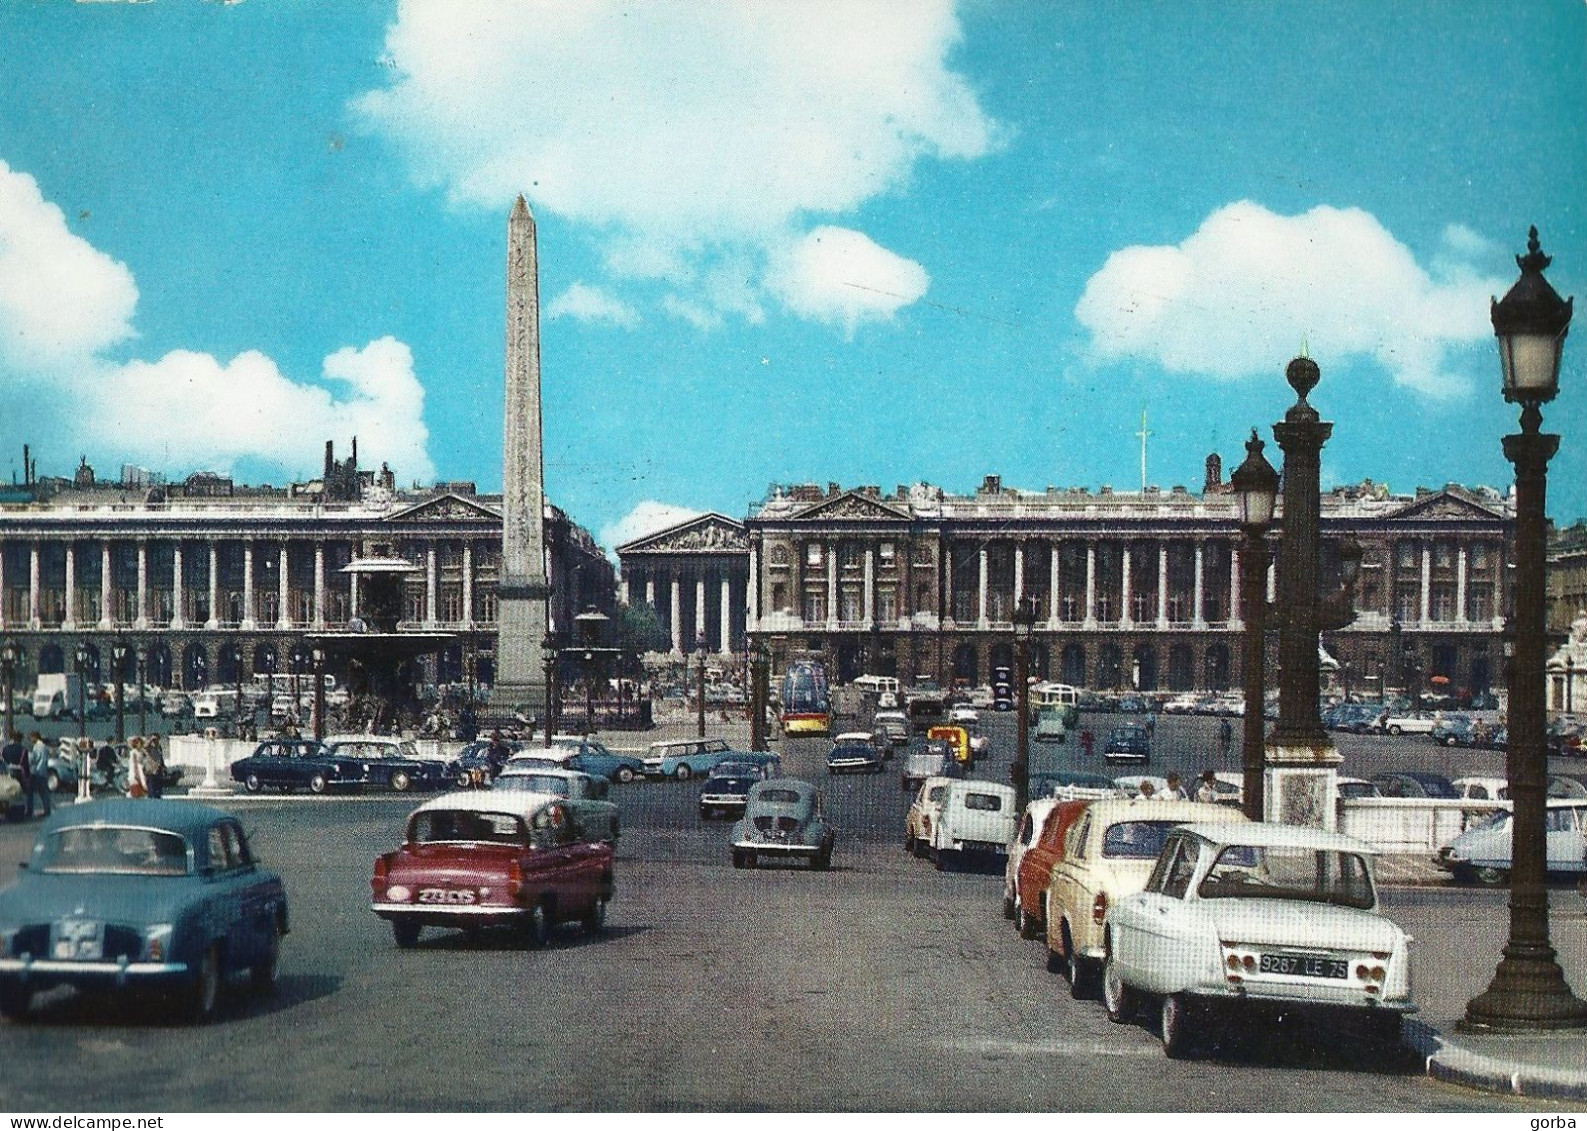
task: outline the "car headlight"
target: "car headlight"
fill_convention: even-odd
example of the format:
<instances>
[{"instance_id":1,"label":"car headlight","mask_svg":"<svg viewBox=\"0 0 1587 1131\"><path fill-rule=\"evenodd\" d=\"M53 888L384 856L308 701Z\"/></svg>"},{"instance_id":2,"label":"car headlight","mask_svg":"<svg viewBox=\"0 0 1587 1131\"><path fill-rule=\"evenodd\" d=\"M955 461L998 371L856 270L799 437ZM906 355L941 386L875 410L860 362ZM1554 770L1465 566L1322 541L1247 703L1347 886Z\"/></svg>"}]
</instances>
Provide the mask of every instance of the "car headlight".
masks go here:
<instances>
[{"instance_id":1,"label":"car headlight","mask_svg":"<svg viewBox=\"0 0 1587 1131\"><path fill-rule=\"evenodd\" d=\"M146 960L158 962L164 961L169 953L173 931L173 924L156 924L145 929L144 938L144 953Z\"/></svg>"}]
</instances>

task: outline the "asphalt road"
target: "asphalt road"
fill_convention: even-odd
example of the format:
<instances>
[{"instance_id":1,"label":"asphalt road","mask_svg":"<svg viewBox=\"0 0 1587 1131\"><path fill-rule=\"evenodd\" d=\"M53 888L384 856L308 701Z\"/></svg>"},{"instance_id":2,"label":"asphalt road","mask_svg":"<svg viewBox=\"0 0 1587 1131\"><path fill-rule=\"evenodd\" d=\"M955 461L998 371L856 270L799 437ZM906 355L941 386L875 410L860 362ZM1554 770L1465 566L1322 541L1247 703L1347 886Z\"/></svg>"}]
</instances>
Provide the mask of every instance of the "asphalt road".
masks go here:
<instances>
[{"instance_id":1,"label":"asphalt road","mask_svg":"<svg viewBox=\"0 0 1587 1131\"><path fill-rule=\"evenodd\" d=\"M902 799L896 773L828 781L828 813L841 831L831 873L790 866L738 872L729 863L726 822L701 823L696 812L697 783L654 782L617 789L625 825L607 934L593 939L566 927L546 951L525 951L506 935L468 946L460 935L429 930L417 949L399 951L368 905L372 857L395 843L412 798L238 800L259 854L285 876L293 913L276 996L262 1002L237 989L218 1020L200 1031L170 1024L128 1005L58 994L41 1000L30 1023L0 1025L0 1108L12 1111L371 1110L1340 1110L1355 1111L1534 1110L1538 1108L1427 1081L1414 1052L1370 1048L1302 1027L1248 1034L1194 1062L1167 1061L1151 1028L1110 1024L1098 1002L1071 1000L1064 980L1045 971L1039 944L1021 941L999 913L1000 873L937 871L901 851ZM1487 899L1502 914L1503 893L1391 892L1389 909L1411 931ZM1164 722L1152 772L1203 767L1213 719ZM1426 746L1429 767L1447 768L1449 755L1417 739L1351 741L1346 765ZM789 743L784 770L820 779L824 742ZM10 871L28 850L29 827L0 826L0 868ZM999 718L986 776L1006 777L1012 721ZM1450 961L1421 950L1418 963Z\"/></svg>"}]
</instances>

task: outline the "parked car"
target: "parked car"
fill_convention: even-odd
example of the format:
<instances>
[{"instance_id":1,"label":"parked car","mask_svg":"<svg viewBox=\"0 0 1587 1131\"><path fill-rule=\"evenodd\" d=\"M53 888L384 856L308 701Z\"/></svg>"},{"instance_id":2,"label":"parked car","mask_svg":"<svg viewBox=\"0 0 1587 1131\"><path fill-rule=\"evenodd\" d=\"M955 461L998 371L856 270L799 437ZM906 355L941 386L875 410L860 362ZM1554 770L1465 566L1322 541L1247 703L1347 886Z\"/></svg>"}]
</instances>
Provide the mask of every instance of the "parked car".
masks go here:
<instances>
[{"instance_id":1,"label":"parked car","mask_svg":"<svg viewBox=\"0 0 1587 1131\"><path fill-rule=\"evenodd\" d=\"M1125 797L1125 791L1111 779L1099 773L1080 771L1052 770L1031 774L1028 782L1030 797L1049 797L1059 800L1094 800Z\"/></svg>"},{"instance_id":2,"label":"parked car","mask_svg":"<svg viewBox=\"0 0 1587 1131\"><path fill-rule=\"evenodd\" d=\"M1137 798L1142 795L1144 786L1149 783L1154 796L1165 794L1167 787L1166 778L1154 775L1123 775L1113 779L1115 784L1126 797Z\"/></svg>"},{"instance_id":3,"label":"parked car","mask_svg":"<svg viewBox=\"0 0 1587 1131\"><path fill-rule=\"evenodd\" d=\"M949 711L949 723L962 725L966 724L973 725L979 723L979 713L974 706L967 703L955 706Z\"/></svg>"},{"instance_id":4,"label":"parked car","mask_svg":"<svg viewBox=\"0 0 1587 1131\"><path fill-rule=\"evenodd\" d=\"M1509 798L1509 784L1507 778L1488 776L1469 776L1456 779L1451 783L1462 800L1504 800Z\"/></svg>"},{"instance_id":5,"label":"parked car","mask_svg":"<svg viewBox=\"0 0 1587 1131\"><path fill-rule=\"evenodd\" d=\"M1146 765L1150 759L1150 736L1144 726L1134 725L1125 725L1114 728L1107 739L1103 753L1106 762L1136 762Z\"/></svg>"},{"instance_id":6,"label":"parked car","mask_svg":"<svg viewBox=\"0 0 1587 1131\"><path fill-rule=\"evenodd\" d=\"M745 814L734 826L730 838L734 868L755 868L762 859L804 857L812 869L824 870L830 867L836 833L823 817L820 791L810 783L797 779L778 778L754 784L747 795Z\"/></svg>"},{"instance_id":7,"label":"parked car","mask_svg":"<svg viewBox=\"0 0 1587 1131\"><path fill-rule=\"evenodd\" d=\"M1191 825L1170 831L1142 892L1119 899L1109 911L1104 940L1103 998L1111 1021L1129 1023L1147 999L1160 1003L1160 1030L1165 1054L1178 1058L1192 1053L1199 1039L1226 1025L1247 1028L1252 1015L1305 1012L1357 1020L1376 1038L1398 1041L1403 1015L1413 1011L1407 934L1381 913L1373 875L1374 848L1355 839L1303 826L1260 823Z\"/></svg>"},{"instance_id":8,"label":"parked car","mask_svg":"<svg viewBox=\"0 0 1587 1131\"><path fill-rule=\"evenodd\" d=\"M1060 705L1050 705L1037 709L1036 723L1032 737L1039 742L1053 742L1062 743L1066 741L1067 730L1066 721L1070 713L1069 709Z\"/></svg>"},{"instance_id":9,"label":"parked car","mask_svg":"<svg viewBox=\"0 0 1587 1131\"><path fill-rule=\"evenodd\" d=\"M1550 774L1547 781L1547 796L1551 798L1566 799L1587 798L1587 773Z\"/></svg>"},{"instance_id":10,"label":"parked car","mask_svg":"<svg viewBox=\"0 0 1587 1131\"><path fill-rule=\"evenodd\" d=\"M717 764L702 787L699 799L699 811L701 819L709 819L717 815L742 815L745 809L749 790L759 781L766 780L770 776L765 767L759 764L735 760Z\"/></svg>"},{"instance_id":11,"label":"parked car","mask_svg":"<svg viewBox=\"0 0 1587 1131\"><path fill-rule=\"evenodd\" d=\"M257 992L274 989L281 938L289 932L287 897L280 878L260 865L236 816L189 801L118 798L60 807L44 822L17 883L0 894L0 1015L15 1019L27 1014L35 994L62 984L91 992L118 993L152 990L167 994L185 1020L202 1023L213 1015L222 983L235 974L248 974Z\"/></svg>"},{"instance_id":12,"label":"parked car","mask_svg":"<svg viewBox=\"0 0 1587 1131\"><path fill-rule=\"evenodd\" d=\"M716 764L729 758L734 753L725 740L716 738L652 742L643 761L644 773L649 777L687 780L696 776L705 776Z\"/></svg>"},{"instance_id":13,"label":"parked car","mask_svg":"<svg viewBox=\"0 0 1587 1131\"><path fill-rule=\"evenodd\" d=\"M874 743L871 734L859 732L838 734L827 755L826 762L828 774L851 773L881 773L884 768L883 750Z\"/></svg>"},{"instance_id":14,"label":"parked car","mask_svg":"<svg viewBox=\"0 0 1587 1131\"><path fill-rule=\"evenodd\" d=\"M1372 779L1382 797L1453 799L1458 799L1460 795L1449 778L1442 775L1419 771L1400 771L1376 774Z\"/></svg>"},{"instance_id":15,"label":"parked car","mask_svg":"<svg viewBox=\"0 0 1587 1131\"><path fill-rule=\"evenodd\" d=\"M599 741L585 737L554 738L550 751L558 753L569 753L564 763L565 767L622 784L627 784L646 775L645 760L635 755L623 754L612 751ZM531 748L525 747L524 753L530 752Z\"/></svg>"},{"instance_id":16,"label":"parked car","mask_svg":"<svg viewBox=\"0 0 1587 1131\"><path fill-rule=\"evenodd\" d=\"M520 931L529 947L543 947L557 923L577 921L592 935L603 930L614 887L613 845L589 834L578 818L580 803L542 793L494 789L447 794L423 803L408 818L404 844L376 859L371 885L371 911L391 923L395 944L406 949L417 944L425 926L460 929L472 935L489 926L508 926Z\"/></svg>"},{"instance_id":17,"label":"parked car","mask_svg":"<svg viewBox=\"0 0 1587 1131\"><path fill-rule=\"evenodd\" d=\"M1046 899L1052 871L1063 855L1065 837L1089 804L1085 801L1059 801L1048 813L1038 829L1031 845L1020 855L1017 865L1011 864L1016 870L1010 887L1013 901L1012 914L1016 929L1022 938L1033 939L1044 936L1047 912Z\"/></svg>"},{"instance_id":18,"label":"parked car","mask_svg":"<svg viewBox=\"0 0 1587 1131\"><path fill-rule=\"evenodd\" d=\"M1192 714L1199 713L1203 702L1197 695L1185 693L1168 698L1162 705L1162 714Z\"/></svg>"},{"instance_id":19,"label":"parked car","mask_svg":"<svg viewBox=\"0 0 1587 1131\"><path fill-rule=\"evenodd\" d=\"M918 856L926 854L926 847L940 815L948 784L955 779L939 774L933 774L923 780L905 816L904 847L909 854Z\"/></svg>"},{"instance_id":20,"label":"parked car","mask_svg":"<svg viewBox=\"0 0 1587 1131\"><path fill-rule=\"evenodd\" d=\"M1047 969L1068 972L1074 996L1088 994L1104 955L1105 930L1110 907L1120 899L1143 889L1170 829L1194 822L1244 822L1243 814L1227 807L1186 801L1114 800L1092 802L1067 836L1063 857L1054 865L1046 896Z\"/></svg>"},{"instance_id":21,"label":"parked car","mask_svg":"<svg viewBox=\"0 0 1587 1131\"><path fill-rule=\"evenodd\" d=\"M1336 779L1337 794L1340 799L1349 799L1365 797L1377 797L1382 796L1375 782L1351 777L1341 776Z\"/></svg>"},{"instance_id":22,"label":"parked car","mask_svg":"<svg viewBox=\"0 0 1587 1131\"><path fill-rule=\"evenodd\" d=\"M1373 727L1374 731L1391 735L1410 734L1431 734L1440 719L1438 715L1422 711L1410 711L1408 712L1385 712L1380 714Z\"/></svg>"},{"instance_id":23,"label":"parked car","mask_svg":"<svg viewBox=\"0 0 1587 1131\"><path fill-rule=\"evenodd\" d=\"M1474 882L1488 886L1503 886L1508 884L1512 860L1512 827L1510 810L1499 810L1485 821L1467 830L1442 847L1435 858L1436 866L1449 871L1458 882ZM1547 800L1545 812L1546 871L1551 874L1580 876L1587 868L1587 800Z\"/></svg>"},{"instance_id":24,"label":"parked car","mask_svg":"<svg viewBox=\"0 0 1587 1131\"><path fill-rule=\"evenodd\" d=\"M364 766L363 781L365 785L389 789L395 792L405 792L412 789L440 789L447 784L445 763L439 760L421 758L412 740L368 735L331 736L325 743L333 756L359 761Z\"/></svg>"},{"instance_id":25,"label":"parked car","mask_svg":"<svg viewBox=\"0 0 1587 1131\"><path fill-rule=\"evenodd\" d=\"M935 816L918 839L917 849L930 857L939 871L944 870L954 861L1005 855L1015 832L1015 791L1011 785L979 780L949 778Z\"/></svg>"},{"instance_id":26,"label":"parked car","mask_svg":"<svg viewBox=\"0 0 1587 1131\"><path fill-rule=\"evenodd\" d=\"M1359 734L1369 733L1374 727L1378 718L1382 713L1382 707L1373 704L1341 703L1329 707L1321 713L1321 721L1326 728L1333 730L1341 730Z\"/></svg>"},{"instance_id":27,"label":"parked car","mask_svg":"<svg viewBox=\"0 0 1587 1131\"><path fill-rule=\"evenodd\" d=\"M192 712L192 703L188 696L182 692L173 690L164 692L160 704L160 713L167 718L177 718Z\"/></svg>"},{"instance_id":28,"label":"parked car","mask_svg":"<svg viewBox=\"0 0 1587 1131\"><path fill-rule=\"evenodd\" d=\"M1429 732L1434 741L1447 747L1475 746L1476 722L1467 715L1446 715L1437 722Z\"/></svg>"},{"instance_id":29,"label":"parked car","mask_svg":"<svg viewBox=\"0 0 1587 1131\"><path fill-rule=\"evenodd\" d=\"M1003 898L1003 913L1005 919L1015 919L1017 900L1017 880L1021 862L1032 845L1039 839L1046 820L1059 803L1051 798L1032 798L1027 804L1017 823L1013 839L1009 845L1005 863Z\"/></svg>"},{"instance_id":30,"label":"parked car","mask_svg":"<svg viewBox=\"0 0 1587 1131\"><path fill-rule=\"evenodd\" d=\"M317 794L336 789L353 789L361 786L366 776L364 761L345 753L334 753L324 744L311 739L290 739L278 738L260 742L252 754L231 764L229 775L251 793L257 793L268 787L288 791L301 788Z\"/></svg>"}]
</instances>

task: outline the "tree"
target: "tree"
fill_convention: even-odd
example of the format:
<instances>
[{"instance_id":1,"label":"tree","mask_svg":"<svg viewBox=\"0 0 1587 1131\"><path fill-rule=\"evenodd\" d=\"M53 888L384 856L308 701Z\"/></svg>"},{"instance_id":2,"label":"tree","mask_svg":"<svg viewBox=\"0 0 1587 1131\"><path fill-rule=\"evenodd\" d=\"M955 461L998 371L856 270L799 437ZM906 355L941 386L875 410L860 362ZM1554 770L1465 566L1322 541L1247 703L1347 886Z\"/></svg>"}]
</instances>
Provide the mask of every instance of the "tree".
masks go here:
<instances>
[{"instance_id":1,"label":"tree","mask_svg":"<svg viewBox=\"0 0 1587 1131\"><path fill-rule=\"evenodd\" d=\"M636 656L646 652L667 651L671 645L670 637L661 626L654 608L647 604L618 606L614 627L614 645L626 654Z\"/></svg>"}]
</instances>

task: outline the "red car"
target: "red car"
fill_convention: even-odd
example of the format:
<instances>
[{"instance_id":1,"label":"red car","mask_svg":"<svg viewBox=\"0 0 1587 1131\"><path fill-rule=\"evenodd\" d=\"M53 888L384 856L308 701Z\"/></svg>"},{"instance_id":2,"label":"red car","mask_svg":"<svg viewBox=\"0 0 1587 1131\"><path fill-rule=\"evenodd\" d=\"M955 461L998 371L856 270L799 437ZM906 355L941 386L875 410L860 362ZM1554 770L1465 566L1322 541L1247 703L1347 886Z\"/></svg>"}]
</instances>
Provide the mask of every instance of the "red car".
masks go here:
<instances>
[{"instance_id":1,"label":"red car","mask_svg":"<svg viewBox=\"0 0 1587 1131\"><path fill-rule=\"evenodd\" d=\"M421 805L409 817L405 844L375 860L371 910L391 923L397 946L414 947L425 926L458 929L472 935L489 926L507 926L519 930L530 947L542 947L555 924L577 921L591 934L602 930L613 889L613 844L601 840L598 825L605 812L584 811L599 805L541 793L495 790L448 794Z\"/></svg>"},{"instance_id":2,"label":"red car","mask_svg":"<svg viewBox=\"0 0 1587 1131\"><path fill-rule=\"evenodd\" d=\"M1016 886L1015 925L1022 937L1032 939L1041 937L1045 921L1045 898L1053 867L1063 854L1064 837L1089 804L1088 800L1062 801L1050 811L1034 841L1026 850L1021 860Z\"/></svg>"}]
</instances>

